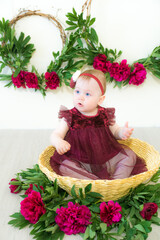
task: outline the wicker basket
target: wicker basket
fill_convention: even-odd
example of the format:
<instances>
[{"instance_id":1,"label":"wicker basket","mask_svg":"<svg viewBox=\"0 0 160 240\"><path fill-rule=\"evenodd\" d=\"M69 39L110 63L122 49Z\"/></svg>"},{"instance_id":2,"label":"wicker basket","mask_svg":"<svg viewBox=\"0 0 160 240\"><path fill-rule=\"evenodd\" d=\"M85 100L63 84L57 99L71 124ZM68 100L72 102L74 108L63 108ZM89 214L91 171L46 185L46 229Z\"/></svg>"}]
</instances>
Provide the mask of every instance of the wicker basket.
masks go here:
<instances>
[{"instance_id":1,"label":"wicker basket","mask_svg":"<svg viewBox=\"0 0 160 240\"><path fill-rule=\"evenodd\" d=\"M82 180L74 178L61 176L56 174L52 169L50 165L50 158L53 154L55 150L53 146L47 147L42 153L39 158L39 166L42 171L46 174L49 179L53 181L57 178L57 181L60 187L66 190L70 194L71 189L74 184L77 195L79 188L84 188L90 183L92 183L92 191L97 192L103 195L102 201L116 200L127 194L131 188L134 188L143 182L148 179L155 173L156 173L159 168L160 164L160 156L159 152L154 149L154 147L145 142L141 141L138 139L131 138L124 141L118 141L128 146L139 156L145 159L148 171L128 178L123 179L109 180Z\"/></svg>"}]
</instances>

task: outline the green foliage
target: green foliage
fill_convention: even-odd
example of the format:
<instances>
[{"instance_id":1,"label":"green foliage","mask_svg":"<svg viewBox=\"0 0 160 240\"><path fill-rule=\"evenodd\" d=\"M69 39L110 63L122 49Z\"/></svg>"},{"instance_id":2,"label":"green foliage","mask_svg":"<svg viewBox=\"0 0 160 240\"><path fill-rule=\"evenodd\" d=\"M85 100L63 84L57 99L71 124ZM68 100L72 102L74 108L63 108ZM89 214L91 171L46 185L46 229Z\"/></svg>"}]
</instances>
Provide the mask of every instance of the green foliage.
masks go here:
<instances>
[{"instance_id":1,"label":"green foliage","mask_svg":"<svg viewBox=\"0 0 160 240\"><path fill-rule=\"evenodd\" d=\"M160 183L152 184L147 183L141 184L136 189L131 189L129 193L118 201L122 208L122 220L119 222L110 226L100 220L100 204L102 195L95 192L91 192L92 185L88 184L84 189L76 189L74 184L71 190L71 195L68 199L68 193L59 187L56 180L53 182L48 179L45 174L42 173L37 164L31 168L16 174L17 181L11 183L20 186L23 191L29 188L30 184L35 184L32 189L40 192L46 209L46 213L40 217L39 221L35 224L30 224L20 213L16 213L10 216L13 219L9 221L9 224L22 230L26 226L33 227L30 233L35 239L40 240L46 239L55 240L64 239L64 233L60 231L59 227L55 222L56 210L62 206L67 208L68 202L77 203L81 205L86 205L90 210L92 215L91 220L92 224L87 226L85 233L79 233L84 240L92 240L96 238L99 240L136 240L147 239L149 234L152 230L152 224L160 225L160 219L157 214L157 213L148 221L142 218L140 214L144 203L151 202L157 203L160 208ZM150 180L152 182L159 180L160 173L160 169ZM26 195L21 195L22 199L28 196ZM40 186L43 186L44 190L41 190Z\"/></svg>"},{"instance_id":2,"label":"green foliage","mask_svg":"<svg viewBox=\"0 0 160 240\"><path fill-rule=\"evenodd\" d=\"M52 61L48 68L48 72L55 71L59 74L61 71L62 81L67 85L69 85L70 79L73 73L84 65L93 65L94 57L100 54L105 54L108 60L112 62L116 60L123 53L119 50L118 54L116 50L104 48L99 41L98 36L94 28L90 27L95 23L95 18L91 18L89 15L85 20L82 14L78 15L73 7L73 12L66 15L68 19L66 22L69 26L66 30L72 31L68 38L64 47L60 53L53 53L55 60L54 62Z\"/></svg>"},{"instance_id":3,"label":"green foliage","mask_svg":"<svg viewBox=\"0 0 160 240\"><path fill-rule=\"evenodd\" d=\"M79 16L73 7L73 12L67 14L67 20L66 22L69 27L65 29L71 32L66 40L66 42L61 52L53 52L54 61L53 59L46 70L49 72L55 71L58 75L60 79L60 85L61 87L63 82L65 85L69 86L70 79L73 73L84 65L86 64L91 65L93 64L94 57L99 54L106 54L109 60L113 62L121 55L121 50L117 55L116 50L105 49L99 41L98 36L95 30L92 26L95 22L95 18L88 17L84 18L82 12ZM29 63L33 53L35 50L34 45L30 43L30 36L25 37L23 31L17 39L15 33L15 29L9 24L9 20L2 19L0 22L0 39L1 43L0 48L0 55L2 59L0 62L0 73L5 67L9 67L14 75L15 78L21 70L27 70L28 63ZM39 90L44 97L46 94L44 73L41 76L33 65L32 72L36 73L38 80ZM8 81L10 82L4 86L9 87L12 85L11 75L0 75L0 81Z\"/></svg>"},{"instance_id":4,"label":"green foliage","mask_svg":"<svg viewBox=\"0 0 160 240\"><path fill-rule=\"evenodd\" d=\"M16 213L15 213L9 217L11 217L14 218L7 223L9 224L20 229L22 229L27 226L29 225L30 226L32 225L28 222L30 221L25 220L25 219L21 214L20 212Z\"/></svg>"},{"instance_id":5,"label":"green foliage","mask_svg":"<svg viewBox=\"0 0 160 240\"><path fill-rule=\"evenodd\" d=\"M25 37L23 32L22 31L18 39L15 35L15 29L11 27L8 20L6 21L5 22L4 17L0 23L0 39L1 43L0 48L0 54L1 58L2 58L0 71L2 71L4 67L8 66L15 72L17 69L22 70L26 70L26 67L30 60L32 56L32 54L35 50L33 44L29 44L30 38L30 36ZM15 76L18 75L18 70L15 75Z\"/></svg>"},{"instance_id":6,"label":"green foliage","mask_svg":"<svg viewBox=\"0 0 160 240\"><path fill-rule=\"evenodd\" d=\"M117 52L117 50L109 49L104 47L99 41L99 39L95 29L92 27L96 19L88 15L85 19L82 12L79 16L73 7L73 11L66 14L67 19L66 22L69 26L65 29L70 32L69 33L64 46L61 52L53 52L54 59L52 60L46 70L49 72L55 71L58 75L60 79L60 85L61 87L63 82L67 86L69 86L71 76L75 71L79 69L84 65L93 65L94 57L100 54L104 54L107 56L107 60L113 63L115 61L122 55L122 51ZM1 58L0 65L0 73L2 72L5 67L9 67L14 75L15 78L21 70L27 70L28 63L29 63L33 53L35 50L34 45L30 43L30 36L25 37L23 31L17 39L15 33L15 29L10 25L9 20L5 20L4 17L0 23L0 54ZM158 78L160 78L160 45L154 49L152 53L149 57L135 61L141 63ZM46 93L45 85L46 87L46 81L44 77L44 73L40 75L37 71L33 65L32 72L37 73L39 90L44 97ZM110 77L111 76L106 72L106 80L109 82L114 82L114 87L118 87L120 88L127 85L129 82L129 80L119 82ZM0 82L1 81L8 81L8 83L4 86L9 87L14 84L12 84L11 75L0 74ZM131 67L133 70L133 63Z\"/></svg>"},{"instance_id":7,"label":"green foliage","mask_svg":"<svg viewBox=\"0 0 160 240\"><path fill-rule=\"evenodd\" d=\"M143 64L145 68L149 70L153 75L160 79L160 46L159 46L155 48L154 49L151 54L151 55L146 58L140 59L139 58L138 62Z\"/></svg>"}]
</instances>

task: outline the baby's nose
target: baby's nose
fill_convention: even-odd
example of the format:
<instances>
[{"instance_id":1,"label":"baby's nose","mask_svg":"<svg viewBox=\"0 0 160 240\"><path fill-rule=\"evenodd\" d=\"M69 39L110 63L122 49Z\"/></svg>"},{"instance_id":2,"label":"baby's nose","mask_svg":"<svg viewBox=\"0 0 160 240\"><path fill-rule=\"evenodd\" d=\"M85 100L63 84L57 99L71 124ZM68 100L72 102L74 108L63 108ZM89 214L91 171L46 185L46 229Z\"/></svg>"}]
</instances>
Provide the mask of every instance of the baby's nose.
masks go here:
<instances>
[{"instance_id":1,"label":"baby's nose","mask_svg":"<svg viewBox=\"0 0 160 240\"><path fill-rule=\"evenodd\" d=\"M79 97L80 100L84 100L84 95L82 94L80 94Z\"/></svg>"}]
</instances>

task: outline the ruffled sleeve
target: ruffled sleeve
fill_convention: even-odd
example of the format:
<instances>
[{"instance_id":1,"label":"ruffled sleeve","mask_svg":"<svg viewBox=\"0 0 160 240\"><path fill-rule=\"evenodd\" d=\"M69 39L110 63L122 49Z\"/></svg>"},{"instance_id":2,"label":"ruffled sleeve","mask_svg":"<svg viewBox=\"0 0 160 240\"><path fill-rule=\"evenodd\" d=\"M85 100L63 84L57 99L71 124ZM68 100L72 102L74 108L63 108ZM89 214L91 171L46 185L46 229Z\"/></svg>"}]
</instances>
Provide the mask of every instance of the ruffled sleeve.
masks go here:
<instances>
[{"instance_id":1,"label":"ruffled sleeve","mask_svg":"<svg viewBox=\"0 0 160 240\"><path fill-rule=\"evenodd\" d=\"M105 111L105 115L107 116L107 125L113 126L115 123L116 122L115 117L115 108L107 108L103 111Z\"/></svg>"},{"instance_id":2,"label":"ruffled sleeve","mask_svg":"<svg viewBox=\"0 0 160 240\"><path fill-rule=\"evenodd\" d=\"M64 119L67 123L69 128L71 126L72 120L72 112L65 107L66 106L61 106L58 114L58 118L60 119L64 118Z\"/></svg>"}]
</instances>

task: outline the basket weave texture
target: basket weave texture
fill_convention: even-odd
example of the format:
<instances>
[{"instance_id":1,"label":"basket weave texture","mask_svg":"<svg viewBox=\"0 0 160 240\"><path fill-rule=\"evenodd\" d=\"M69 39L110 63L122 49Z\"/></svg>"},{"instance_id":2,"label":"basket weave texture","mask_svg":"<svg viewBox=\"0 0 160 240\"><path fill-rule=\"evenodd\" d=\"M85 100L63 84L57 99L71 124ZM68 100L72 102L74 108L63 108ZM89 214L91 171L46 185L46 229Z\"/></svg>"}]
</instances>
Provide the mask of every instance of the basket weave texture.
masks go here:
<instances>
[{"instance_id":1,"label":"basket weave texture","mask_svg":"<svg viewBox=\"0 0 160 240\"><path fill-rule=\"evenodd\" d=\"M78 196L78 189L80 188L84 189L90 182L92 185L92 191L97 192L103 195L102 201L117 200L127 194L131 188L137 187L138 185L152 177L158 170L160 165L160 156L159 152L154 149L154 147L143 141L133 138L123 141L118 141L131 148L136 154L145 160L147 167L148 171L128 178L123 179L109 180L83 180L65 176L61 176L55 173L52 169L50 165L50 158L53 154L56 149L52 146L47 147L41 154L39 157L39 166L42 172L46 174L49 179L53 181L56 179L59 186L65 190L70 194L72 186L75 185L75 190Z\"/></svg>"}]
</instances>

